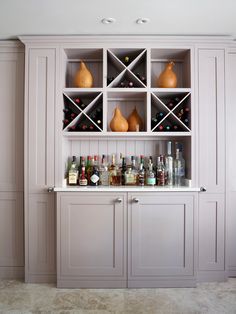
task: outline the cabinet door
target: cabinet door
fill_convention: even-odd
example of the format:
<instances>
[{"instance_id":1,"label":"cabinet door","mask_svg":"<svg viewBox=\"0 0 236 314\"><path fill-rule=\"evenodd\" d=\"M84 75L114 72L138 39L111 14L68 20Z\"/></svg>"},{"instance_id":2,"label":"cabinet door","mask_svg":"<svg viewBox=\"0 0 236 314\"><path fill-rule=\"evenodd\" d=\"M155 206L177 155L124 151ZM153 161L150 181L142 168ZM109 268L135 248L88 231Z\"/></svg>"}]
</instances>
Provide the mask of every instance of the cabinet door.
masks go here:
<instances>
[{"instance_id":1,"label":"cabinet door","mask_svg":"<svg viewBox=\"0 0 236 314\"><path fill-rule=\"evenodd\" d=\"M28 244L26 247L26 273L28 280L32 282L37 281L37 277L41 277L40 281L50 281L50 275L54 277L56 272L55 261L55 249L56 245L55 236L55 224L54 195L51 193L39 194L31 194L29 200L29 209L26 220L27 222L25 231Z\"/></svg>"},{"instance_id":2,"label":"cabinet door","mask_svg":"<svg viewBox=\"0 0 236 314\"><path fill-rule=\"evenodd\" d=\"M142 279L151 280L155 277L172 276L193 276L193 249L194 197L189 195L181 196L149 194L146 193L142 195L138 194L132 194L129 198L130 202L128 215L129 223L129 262L129 280Z\"/></svg>"},{"instance_id":3,"label":"cabinet door","mask_svg":"<svg viewBox=\"0 0 236 314\"><path fill-rule=\"evenodd\" d=\"M18 266L16 267L24 266L24 260L23 239L24 241L23 232L23 192L0 192L0 267L9 267Z\"/></svg>"},{"instance_id":4,"label":"cabinet door","mask_svg":"<svg viewBox=\"0 0 236 314\"><path fill-rule=\"evenodd\" d=\"M227 60L227 81L226 85L227 89L226 100L227 104L226 109L226 119L227 141L227 163L226 161L227 169L227 203L227 225L227 240L226 244L227 256L227 267L229 271L229 275L236 276L236 205L236 171L235 164L236 148L235 144L236 132L236 125L235 121L236 113L236 90L235 86L236 78L236 48L228 53Z\"/></svg>"},{"instance_id":5,"label":"cabinet door","mask_svg":"<svg viewBox=\"0 0 236 314\"><path fill-rule=\"evenodd\" d=\"M224 270L224 209L224 195L220 194L200 194L199 199L199 270L201 271Z\"/></svg>"},{"instance_id":6,"label":"cabinet door","mask_svg":"<svg viewBox=\"0 0 236 314\"><path fill-rule=\"evenodd\" d=\"M0 52L0 113L0 145L1 149L0 160L0 191L23 191L23 150L24 144L23 139L24 121L23 117L24 109L23 103L24 83L24 53L20 52Z\"/></svg>"},{"instance_id":7,"label":"cabinet door","mask_svg":"<svg viewBox=\"0 0 236 314\"><path fill-rule=\"evenodd\" d=\"M55 91L55 49L29 49L29 54L28 97L28 115L27 119L28 123L28 166L28 170L26 169L27 178L29 179L28 184L30 192L42 192L42 190L50 186L54 186L54 113Z\"/></svg>"},{"instance_id":8,"label":"cabinet door","mask_svg":"<svg viewBox=\"0 0 236 314\"><path fill-rule=\"evenodd\" d=\"M83 282L88 280L90 288L94 286L92 281L100 281L102 286L102 281L106 280L110 281L109 286L118 286L112 283L118 280L123 281L122 286L126 283L126 205L126 195L99 193L93 194L59 193L58 200L57 226L58 234L57 252L58 274L58 286L63 286L63 280L67 281L66 286L71 287L74 280L78 280L77 287L83 287Z\"/></svg>"},{"instance_id":9,"label":"cabinet door","mask_svg":"<svg viewBox=\"0 0 236 314\"><path fill-rule=\"evenodd\" d=\"M225 126L224 119L225 115L224 108L224 50L207 50L201 49L198 54L198 80L199 84L198 89L199 113L199 180L200 186L204 186L208 192L213 193L224 192L225 188L225 134L224 130Z\"/></svg>"}]
</instances>

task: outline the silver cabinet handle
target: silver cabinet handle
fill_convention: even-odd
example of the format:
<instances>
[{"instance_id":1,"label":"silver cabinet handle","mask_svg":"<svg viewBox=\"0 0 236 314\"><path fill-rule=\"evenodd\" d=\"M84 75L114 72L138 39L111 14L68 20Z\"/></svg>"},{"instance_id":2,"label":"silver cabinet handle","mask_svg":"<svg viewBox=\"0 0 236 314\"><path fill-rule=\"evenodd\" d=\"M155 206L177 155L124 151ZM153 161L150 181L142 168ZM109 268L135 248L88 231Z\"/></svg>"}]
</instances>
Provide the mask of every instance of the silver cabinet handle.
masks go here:
<instances>
[{"instance_id":1,"label":"silver cabinet handle","mask_svg":"<svg viewBox=\"0 0 236 314\"><path fill-rule=\"evenodd\" d=\"M49 193L51 193L55 190L54 189L53 187L49 187L48 190Z\"/></svg>"},{"instance_id":2,"label":"silver cabinet handle","mask_svg":"<svg viewBox=\"0 0 236 314\"><path fill-rule=\"evenodd\" d=\"M139 203L139 199L135 198L133 200L134 203Z\"/></svg>"},{"instance_id":3,"label":"silver cabinet handle","mask_svg":"<svg viewBox=\"0 0 236 314\"><path fill-rule=\"evenodd\" d=\"M120 203L122 203L122 199L121 198L117 198L115 201L115 202Z\"/></svg>"},{"instance_id":4,"label":"silver cabinet handle","mask_svg":"<svg viewBox=\"0 0 236 314\"><path fill-rule=\"evenodd\" d=\"M207 191L206 188L202 187L200 187L200 191L202 192L206 192Z\"/></svg>"}]
</instances>

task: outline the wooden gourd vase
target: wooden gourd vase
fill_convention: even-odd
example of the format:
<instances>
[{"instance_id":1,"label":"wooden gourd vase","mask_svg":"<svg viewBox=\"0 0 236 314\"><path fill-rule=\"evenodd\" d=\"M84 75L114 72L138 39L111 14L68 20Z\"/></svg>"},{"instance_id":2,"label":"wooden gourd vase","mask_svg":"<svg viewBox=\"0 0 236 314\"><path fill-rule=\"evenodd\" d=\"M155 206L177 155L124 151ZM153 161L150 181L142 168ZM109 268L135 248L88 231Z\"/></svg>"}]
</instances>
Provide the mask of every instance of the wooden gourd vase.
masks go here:
<instances>
[{"instance_id":1,"label":"wooden gourd vase","mask_svg":"<svg viewBox=\"0 0 236 314\"><path fill-rule=\"evenodd\" d=\"M173 72L174 61L173 63L172 61L167 64L165 69L160 75L157 81L157 87L164 88L176 88L177 86L177 77L174 71Z\"/></svg>"},{"instance_id":2,"label":"wooden gourd vase","mask_svg":"<svg viewBox=\"0 0 236 314\"><path fill-rule=\"evenodd\" d=\"M93 77L91 73L88 69L84 62L82 61L81 61L79 70L77 71L75 75L74 82L75 87L84 88L91 88L93 85Z\"/></svg>"},{"instance_id":3,"label":"wooden gourd vase","mask_svg":"<svg viewBox=\"0 0 236 314\"><path fill-rule=\"evenodd\" d=\"M117 107L116 106L114 113L114 115L110 123L110 129L115 132L127 132L128 130L128 123L127 121L123 116L119 108Z\"/></svg>"},{"instance_id":4,"label":"wooden gourd vase","mask_svg":"<svg viewBox=\"0 0 236 314\"><path fill-rule=\"evenodd\" d=\"M135 108L129 116L127 120L128 120L128 124L129 126L128 130L131 131L137 132L142 130L143 128L143 122L137 111L136 106Z\"/></svg>"}]
</instances>

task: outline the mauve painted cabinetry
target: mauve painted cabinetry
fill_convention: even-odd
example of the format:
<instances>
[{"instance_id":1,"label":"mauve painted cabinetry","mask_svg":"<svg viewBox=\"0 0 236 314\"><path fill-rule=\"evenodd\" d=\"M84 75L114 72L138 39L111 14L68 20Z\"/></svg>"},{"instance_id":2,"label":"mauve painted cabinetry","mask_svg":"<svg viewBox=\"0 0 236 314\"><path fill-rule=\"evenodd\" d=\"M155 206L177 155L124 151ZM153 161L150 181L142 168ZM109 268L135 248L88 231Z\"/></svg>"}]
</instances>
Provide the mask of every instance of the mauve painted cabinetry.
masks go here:
<instances>
[{"instance_id":1,"label":"mauve painted cabinetry","mask_svg":"<svg viewBox=\"0 0 236 314\"><path fill-rule=\"evenodd\" d=\"M56 48L30 47L26 45L26 49L25 114L26 127L25 140L25 258L25 280L28 282L46 282L55 281L55 216L54 197L53 193L48 193L48 188L54 185L54 117L56 74Z\"/></svg>"},{"instance_id":2,"label":"mauve painted cabinetry","mask_svg":"<svg viewBox=\"0 0 236 314\"><path fill-rule=\"evenodd\" d=\"M225 49L198 49L198 105L199 121L198 125L199 135L199 180L200 186L206 187L206 192L199 195L199 210L198 215L199 225L198 229L199 233L199 245L198 276L199 280L219 280L224 279L226 275L225 268Z\"/></svg>"},{"instance_id":3,"label":"mauve painted cabinetry","mask_svg":"<svg viewBox=\"0 0 236 314\"><path fill-rule=\"evenodd\" d=\"M0 145L1 149L0 158L0 244L0 278L24 278L24 246L23 223L23 125L24 101L23 97L24 85L24 49L20 43L7 42L0 42L0 113Z\"/></svg>"},{"instance_id":4,"label":"mauve painted cabinetry","mask_svg":"<svg viewBox=\"0 0 236 314\"><path fill-rule=\"evenodd\" d=\"M227 206L226 221L227 230L226 237L226 259L228 272L230 276L236 276L236 169L235 165L236 147L235 143L236 135L236 47L234 43L234 47L228 49L226 61L227 70L226 83L226 139L227 137L226 146L227 157L226 170L227 177L226 186L226 202Z\"/></svg>"},{"instance_id":5,"label":"mauve painted cabinetry","mask_svg":"<svg viewBox=\"0 0 236 314\"><path fill-rule=\"evenodd\" d=\"M109 287L142 287L195 286L196 282L194 268L194 259L195 255L194 234L196 219L196 198L194 194L188 193L153 193L148 192L134 193L85 192L59 192L57 198L57 287L80 287L84 288Z\"/></svg>"}]
</instances>

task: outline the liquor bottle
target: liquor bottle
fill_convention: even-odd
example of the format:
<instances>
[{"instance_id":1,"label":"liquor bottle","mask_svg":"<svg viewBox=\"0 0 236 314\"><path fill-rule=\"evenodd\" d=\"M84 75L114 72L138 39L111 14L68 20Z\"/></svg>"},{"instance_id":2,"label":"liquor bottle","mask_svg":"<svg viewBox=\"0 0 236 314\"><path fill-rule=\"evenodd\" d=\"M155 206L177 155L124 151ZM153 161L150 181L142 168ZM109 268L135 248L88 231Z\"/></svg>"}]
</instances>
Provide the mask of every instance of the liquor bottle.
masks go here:
<instances>
[{"instance_id":1,"label":"liquor bottle","mask_svg":"<svg viewBox=\"0 0 236 314\"><path fill-rule=\"evenodd\" d=\"M131 156L131 165L128 166L125 173L125 185L137 185L137 180L138 174L135 163L135 159L134 156Z\"/></svg>"},{"instance_id":2,"label":"liquor bottle","mask_svg":"<svg viewBox=\"0 0 236 314\"><path fill-rule=\"evenodd\" d=\"M172 147L172 143L173 142L169 141L167 143L167 154L165 158L165 165L167 174L167 178L166 183L167 185L172 186L173 184L173 164Z\"/></svg>"},{"instance_id":3,"label":"liquor bottle","mask_svg":"<svg viewBox=\"0 0 236 314\"><path fill-rule=\"evenodd\" d=\"M176 153L176 157L174 161L174 184L178 186L184 185L185 173L185 160L183 159L182 152L182 148L180 144L177 144Z\"/></svg>"},{"instance_id":4,"label":"liquor bottle","mask_svg":"<svg viewBox=\"0 0 236 314\"><path fill-rule=\"evenodd\" d=\"M89 184L90 181L90 178L92 170L91 159L92 159L91 156L87 156L87 161L85 169L86 171L86 176Z\"/></svg>"},{"instance_id":5,"label":"liquor bottle","mask_svg":"<svg viewBox=\"0 0 236 314\"><path fill-rule=\"evenodd\" d=\"M123 62L127 67L130 63L130 57L129 56L125 56L123 60L124 60Z\"/></svg>"},{"instance_id":6,"label":"liquor bottle","mask_svg":"<svg viewBox=\"0 0 236 314\"><path fill-rule=\"evenodd\" d=\"M163 186L165 185L166 177L166 170L164 164L164 159L163 155L160 155L157 159L157 164L156 177L157 185L159 186Z\"/></svg>"},{"instance_id":7,"label":"liquor bottle","mask_svg":"<svg viewBox=\"0 0 236 314\"><path fill-rule=\"evenodd\" d=\"M85 165L83 164L81 168L81 172L79 176L79 185L82 186L86 186L88 185L88 181L86 177L85 169Z\"/></svg>"},{"instance_id":8,"label":"liquor bottle","mask_svg":"<svg viewBox=\"0 0 236 314\"><path fill-rule=\"evenodd\" d=\"M140 157L140 162L138 176L138 185L140 186L144 186L145 184L145 172L144 165L143 156Z\"/></svg>"},{"instance_id":9,"label":"liquor bottle","mask_svg":"<svg viewBox=\"0 0 236 314\"><path fill-rule=\"evenodd\" d=\"M99 168L99 184L103 186L108 186L109 184L109 176L108 167L106 161L105 155L102 155L102 161Z\"/></svg>"},{"instance_id":10,"label":"liquor bottle","mask_svg":"<svg viewBox=\"0 0 236 314\"><path fill-rule=\"evenodd\" d=\"M112 156L112 162L109 168L109 179L110 185L114 186L118 186L121 185L121 173L119 169L116 164L115 157L114 153Z\"/></svg>"},{"instance_id":11,"label":"liquor bottle","mask_svg":"<svg viewBox=\"0 0 236 314\"><path fill-rule=\"evenodd\" d=\"M99 184L99 174L98 163L98 159L96 155L95 155L93 159L92 157L92 170L91 172L89 184L92 186L98 186Z\"/></svg>"},{"instance_id":12,"label":"liquor bottle","mask_svg":"<svg viewBox=\"0 0 236 314\"><path fill-rule=\"evenodd\" d=\"M125 173L127 169L126 162L126 158L123 156L121 156L122 160L121 173L121 184L124 185L125 185Z\"/></svg>"},{"instance_id":13,"label":"liquor bottle","mask_svg":"<svg viewBox=\"0 0 236 314\"><path fill-rule=\"evenodd\" d=\"M157 125L158 121L156 118L157 117L153 117L152 119L151 117L151 127L152 129Z\"/></svg>"},{"instance_id":14,"label":"liquor bottle","mask_svg":"<svg viewBox=\"0 0 236 314\"><path fill-rule=\"evenodd\" d=\"M83 163L85 167L84 158L83 156L80 156L80 160L78 168L78 176L80 176L82 169Z\"/></svg>"},{"instance_id":15,"label":"liquor bottle","mask_svg":"<svg viewBox=\"0 0 236 314\"><path fill-rule=\"evenodd\" d=\"M156 184L156 179L155 172L153 170L153 164L151 159L149 159L148 168L146 174L146 185L151 186L157 185Z\"/></svg>"},{"instance_id":16,"label":"liquor bottle","mask_svg":"<svg viewBox=\"0 0 236 314\"><path fill-rule=\"evenodd\" d=\"M69 170L68 179L68 184L71 185L77 185L78 181L78 169L76 161L76 157L74 155L72 158L72 162Z\"/></svg>"},{"instance_id":17,"label":"liquor bottle","mask_svg":"<svg viewBox=\"0 0 236 314\"><path fill-rule=\"evenodd\" d=\"M82 99L78 97L74 99L74 101L82 111L83 110L88 106L85 104L84 104L82 100L80 100Z\"/></svg>"},{"instance_id":18,"label":"liquor bottle","mask_svg":"<svg viewBox=\"0 0 236 314\"><path fill-rule=\"evenodd\" d=\"M164 118L165 114L164 112L157 112L156 117L156 118L158 121L159 122Z\"/></svg>"}]
</instances>

